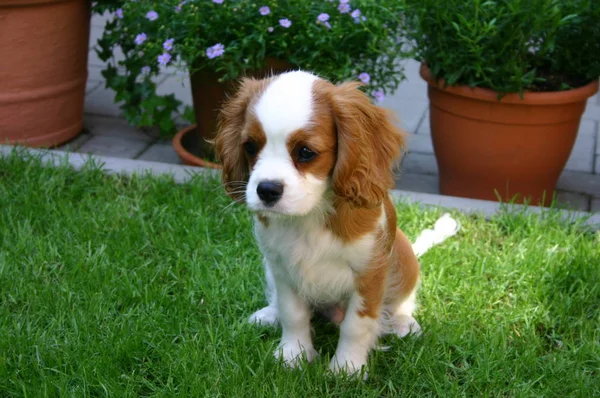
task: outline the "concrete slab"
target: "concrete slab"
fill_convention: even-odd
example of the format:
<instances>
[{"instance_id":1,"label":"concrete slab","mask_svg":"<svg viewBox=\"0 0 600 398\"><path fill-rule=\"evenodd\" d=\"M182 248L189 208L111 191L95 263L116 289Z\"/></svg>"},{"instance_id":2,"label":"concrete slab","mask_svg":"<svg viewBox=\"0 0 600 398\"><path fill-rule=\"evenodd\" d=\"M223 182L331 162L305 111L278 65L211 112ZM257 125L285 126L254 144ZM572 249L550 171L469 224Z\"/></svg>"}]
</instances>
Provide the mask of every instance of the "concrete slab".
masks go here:
<instances>
[{"instance_id":1,"label":"concrete slab","mask_svg":"<svg viewBox=\"0 0 600 398\"><path fill-rule=\"evenodd\" d=\"M181 160L175 151L171 142L161 140L151 146L142 153L137 159L147 161L152 161L171 164L182 164Z\"/></svg>"},{"instance_id":2,"label":"concrete slab","mask_svg":"<svg viewBox=\"0 0 600 398\"><path fill-rule=\"evenodd\" d=\"M595 136L598 131L598 124L599 124L596 120L588 119L582 119L580 123L579 129L578 132L578 138L581 136Z\"/></svg>"},{"instance_id":3,"label":"concrete slab","mask_svg":"<svg viewBox=\"0 0 600 398\"><path fill-rule=\"evenodd\" d=\"M413 59L409 59L404 62L404 72L406 77L406 81L412 84L421 85L426 89L427 84L420 76L419 72L421 63Z\"/></svg>"},{"instance_id":4,"label":"concrete slab","mask_svg":"<svg viewBox=\"0 0 600 398\"><path fill-rule=\"evenodd\" d=\"M88 79L86 83L86 95L90 93L101 86L102 84L102 82L97 80L90 80Z\"/></svg>"},{"instance_id":5,"label":"concrete slab","mask_svg":"<svg viewBox=\"0 0 600 398\"><path fill-rule=\"evenodd\" d=\"M56 149L64 151L71 152L75 151L81 147L86 142L93 137L86 130L79 135L70 141L56 148Z\"/></svg>"},{"instance_id":6,"label":"concrete slab","mask_svg":"<svg viewBox=\"0 0 600 398\"><path fill-rule=\"evenodd\" d=\"M597 125L596 130L597 128L596 139L596 155L600 155L600 122L598 122Z\"/></svg>"},{"instance_id":7,"label":"concrete slab","mask_svg":"<svg viewBox=\"0 0 600 398\"><path fill-rule=\"evenodd\" d=\"M586 109L583 115L584 120L585 119L589 119L593 120L600 121L600 104L593 104L593 102L588 102Z\"/></svg>"},{"instance_id":8,"label":"concrete slab","mask_svg":"<svg viewBox=\"0 0 600 398\"><path fill-rule=\"evenodd\" d=\"M162 95L174 94L176 98L180 100L183 104L191 106L193 105L190 81L188 74L183 75L178 73L179 74L166 75L157 88L157 94Z\"/></svg>"},{"instance_id":9,"label":"concrete slab","mask_svg":"<svg viewBox=\"0 0 600 398\"><path fill-rule=\"evenodd\" d=\"M473 199L455 197L424 193L410 192L396 190L391 193L396 200L436 207L447 209L455 209L467 214L478 214L490 218L500 213L504 213L521 212L525 210L535 214L542 214L550 210L544 208L535 206L511 205L503 204L496 202ZM595 230L600 230L600 213L590 215L590 213L565 210L555 210L559 211L564 220L574 220L587 217L586 224Z\"/></svg>"},{"instance_id":10,"label":"concrete slab","mask_svg":"<svg viewBox=\"0 0 600 398\"><path fill-rule=\"evenodd\" d=\"M393 98L400 99L414 99L423 101L428 101L427 88L427 84L423 81L410 81L406 80L401 83L396 91L392 96Z\"/></svg>"},{"instance_id":11,"label":"concrete slab","mask_svg":"<svg viewBox=\"0 0 600 398\"><path fill-rule=\"evenodd\" d=\"M583 211L589 211L590 205L590 197L587 195L576 193L566 192L562 191L558 191L556 195L556 199L557 203L560 208L564 208L572 210Z\"/></svg>"},{"instance_id":12,"label":"concrete slab","mask_svg":"<svg viewBox=\"0 0 600 398\"><path fill-rule=\"evenodd\" d=\"M567 170L588 173L592 173L594 168L594 164L596 141L596 135L589 131L589 124L594 124L595 122L590 120L586 120L586 123L581 123L580 132L578 135L569 159L564 169Z\"/></svg>"},{"instance_id":13,"label":"concrete slab","mask_svg":"<svg viewBox=\"0 0 600 398\"><path fill-rule=\"evenodd\" d=\"M411 153L417 152L418 153L433 154L434 152L432 141L430 135L414 134L410 134L407 139L408 152Z\"/></svg>"},{"instance_id":14,"label":"concrete slab","mask_svg":"<svg viewBox=\"0 0 600 398\"><path fill-rule=\"evenodd\" d=\"M424 174L437 176L439 172L436 160L434 155L430 154L416 153L412 153L412 152L407 154L403 160L400 170L401 173Z\"/></svg>"},{"instance_id":15,"label":"concrete slab","mask_svg":"<svg viewBox=\"0 0 600 398\"><path fill-rule=\"evenodd\" d=\"M396 184L395 188L401 190L413 192L418 192L435 194L439 194L439 179L437 175L433 175L419 174L400 171L400 175L396 178Z\"/></svg>"},{"instance_id":16,"label":"concrete slab","mask_svg":"<svg viewBox=\"0 0 600 398\"><path fill-rule=\"evenodd\" d=\"M431 135L430 121L430 117L429 110L427 110L424 115L417 129L416 134L423 135Z\"/></svg>"},{"instance_id":17,"label":"concrete slab","mask_svg":"<svg viewBox=\"0 0 600 398\"><path fill-rule=\"evenodd\" d=\"M155 136L143 130L137 128L128 124L124 119L118 118L86 114L84 117L84 126L89 132L95 136L106 136L123 138L132 141L139 141L143 143L148 144L155 141Z\"/></svg>"},{"instance_id":18,"label":"concrete slab","mask_svg":"<svg viewBox=\"0 0 600 398\"><path fill-rule=\"evenodd\" d=\"M78 149L77 152L85 154L90 154L102 156L109 156L119 158L123 158L132 159L136 157L147 148L150 144L139 140L135 140L114 136L93 136Z\"/></svg>"},{"instance_id":19,"label":"concrete slab","mask_svg":"<svg viewBox=\"0 0 600 398\"><path fill-rule=\"evenodd\" d=\"M111 89L101 86L86 95L84 106L84 112L90 114L107 116L118 117L122 115L122 112L118 104L114 103L115 96L115 92Z\"/></svg>"},{"instance_id":20,"label":"concrete slab","mask_svg":"<svg viewBox=\"0 0 600 398\"><path fill-rule=\"evenodd\" d=\"M102 75L102 71L103 67L101 66L92 65L88 65L88 80L90 80L101 81L103 84L105 80Z\"/></svg>"},{"instance_id":21,"label":"concrete slab","mask_svg":"<svg viewBox=\"0 0 600 398\"><path fill-rule=\"evenodd\" d=\"M108 20L112 20L114 18L113 14L107 11L105 13L101 15L97 14L92 15L91 22L91 26L95 27L104 28L105 25Z\"/></svg>"},{"instance_id":22,"label":"concrete slab","mask_svg":"<svg viewBox=\"0 0 600 398\"><path fill-rule=\"evenodd\" d=\"M96 49L98 39L102 37L104 29L104 25L100 26L96 25L92 25L90 30L90 34L89 47L90 51L88 55L88 65L97 66L104 66L105 62L100 59L97 54ZM114 48L113 57L117 62L124 59L124 54L121 48L118 46Z\"/></svg>"},{"instance_id":23,"label":"concrete slab","mask_svg":"<svg viewBox=\"0 0 600 398\"><path fill-rule=\"evenodd\" d=\"M416 132L417 128L423 117L428 107L428 101L424 100L411 99L394 96L387 98L381 103L382 107L389 109L394 112L398 119L402 128L411 133Z\"/></svg>"},{"instance_id":24,"label":"concrete slab","mask_svg":"<svg viewBox=\"0 0 600 398\"><path fill-rule=\"evenodd\" d=\"M594 198L591 200L591 204L590 211L593 213L600 213L600 198Z\"/></svg>"},{"instance_id":25,"label":"concrete slab","mask_svg":"<svg viewBox=\"0 0 600 398\"><path fill-rule=\"evenodd\" d=\"M559 179L557 186L557 190L559 190L576 193L580 193L600 197L600 175L596 174L581 173L565 170Z\"/></svg>"}]
</instances>

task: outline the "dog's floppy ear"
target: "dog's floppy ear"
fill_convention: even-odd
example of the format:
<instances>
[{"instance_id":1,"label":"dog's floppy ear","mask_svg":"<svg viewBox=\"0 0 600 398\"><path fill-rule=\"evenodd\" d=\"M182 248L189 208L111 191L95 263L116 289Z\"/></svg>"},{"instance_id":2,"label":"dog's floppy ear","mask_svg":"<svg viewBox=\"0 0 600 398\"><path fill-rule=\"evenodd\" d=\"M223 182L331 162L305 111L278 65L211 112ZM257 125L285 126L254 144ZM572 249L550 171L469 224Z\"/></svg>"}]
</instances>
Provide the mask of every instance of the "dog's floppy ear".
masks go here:
<instances>
[{"instance_id":1,"label":"dog's floppy ear","mask_svg":"<svg viewBox=\"0 0 600 398\"><path fill-rule=\"evenodd\" d=\"M243 189L249 178L248 164L243 149L242 134L246 121L246 116L249 104L262 86L261 81L249 78L242 78L236 93L225 102L217 118L217 133L215 141L216 154L222 165L222 178L226 192L233 200L240 201L244 198Z\"/></svg>"},{"instance_id":2,"label":"dog's floppy ear","mask_svg":"<svg viewBox=\"0 0 600 398\"><path fill-rule=\"evenodd\" d=\"M370 208L380 205L394 184L393 166L395 161L399 159L401 151L404 146L404 132L393 124L392 115L382 108L372 104L368 96L358 88L362 85L357 82L350 82L332 87L331 103L337 131L338 149L337 159L332 178L334 193L339 197L345 199L356 206Z\"/></svg>"}]
</instances>

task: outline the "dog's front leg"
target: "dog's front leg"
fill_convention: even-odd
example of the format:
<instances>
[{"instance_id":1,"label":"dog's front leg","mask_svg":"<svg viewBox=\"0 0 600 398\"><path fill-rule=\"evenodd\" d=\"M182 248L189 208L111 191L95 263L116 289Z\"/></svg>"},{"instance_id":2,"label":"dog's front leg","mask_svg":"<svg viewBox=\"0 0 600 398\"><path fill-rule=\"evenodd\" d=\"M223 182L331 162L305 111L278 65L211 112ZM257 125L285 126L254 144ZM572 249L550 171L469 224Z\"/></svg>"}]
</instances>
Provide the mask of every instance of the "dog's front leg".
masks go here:
<instances>
[{"instance_id":1,"label":"dog's front leg","mask_svg":"<svg viewBox=\"0 0 600 398\"><path fill-rule=\"evenodd\" d=\"M375 344L379 335L380 325L379 327L380 297L362 297L359 292L355 292L351 297L345 317L340 326L340 337L335 354L330 363L330 369L336 373L341 371L350 374L354 374L360 371L367 363L369 353L371 349ZM366 379L366 371L364 376Z\"/></svg>"},{"instance_id":2,"label":"dog's front leg","mask_svg":"<svg viewBox=\"0 0 600 398\"><path fill-rule=\"evenodd\" d=\"M259 324L265 326L276 326L278 321L277 296L275 282L272 270L268 262L265 258L264 263L264 267L266 282L266 289L268 305L252 314L249 319L249 323Z\"/></svg>"},{"instance_id":3,"label":"dog's front leg","mask_svg":"<svg viewBox=\"0 0 600 398\"><path fill-rule=\"evenodd\" d=\"M282 338L276 353L277 357L283 359L286 364L293 367L298 366L304 355L309 362L313 360L317 355L312 343L310 324L311 314L309 305L288 285L284 282L276 283L278 315L279 320L282 327Z\"/></svg>"}]
</instances>

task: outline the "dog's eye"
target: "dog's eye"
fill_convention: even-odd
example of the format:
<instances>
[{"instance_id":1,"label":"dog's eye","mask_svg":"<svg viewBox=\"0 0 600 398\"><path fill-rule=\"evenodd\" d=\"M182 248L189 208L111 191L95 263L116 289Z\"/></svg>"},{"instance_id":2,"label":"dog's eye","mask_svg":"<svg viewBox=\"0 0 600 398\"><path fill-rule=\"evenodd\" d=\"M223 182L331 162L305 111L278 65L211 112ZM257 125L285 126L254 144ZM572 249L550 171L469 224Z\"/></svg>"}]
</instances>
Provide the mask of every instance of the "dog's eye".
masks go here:
<instances>
[{"instance_id":1,"label":"dog's eye","mask_svg":"<svg viewBox=\"0 0 600 398\"><path fill-rule=\"evenodd\" d=\"M243 145L245 152L250 156L254 156L257 154L258 150L257 144L251 141L248 141L243 144Z\"/></svg>"},{"instance_id":2,"label":"dog's eye","mask_svg":"<svg viewBox=\"0 0 600 398\"><path fill-rule=\"evenodd\" d=\"M313 159L317 154L313 151L306 147L302 147L298 152L298 161L301 162L307 162Z\"/></svg>"}]
</instances>

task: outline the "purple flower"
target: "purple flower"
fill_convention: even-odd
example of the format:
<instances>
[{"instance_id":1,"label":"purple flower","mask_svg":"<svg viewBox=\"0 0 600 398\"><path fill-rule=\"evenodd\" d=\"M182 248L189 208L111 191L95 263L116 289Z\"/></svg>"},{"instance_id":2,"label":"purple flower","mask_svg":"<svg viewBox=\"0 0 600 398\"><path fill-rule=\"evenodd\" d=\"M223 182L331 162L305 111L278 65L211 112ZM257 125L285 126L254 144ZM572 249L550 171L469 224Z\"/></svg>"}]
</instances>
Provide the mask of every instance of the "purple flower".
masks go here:
<instances>
[{"instance_id":1,"label":"purple flower","mask_svg":"<svg viewBox=\"0 0 600 398\"><path fill-rule=\"evenodd\" d=\"M327 29L331 29L331 24L328 22L324 22L323 24Z\"/></svg>"},{"instance_id":2,"label":"purple flower","mask_svg":"<svg viewBox=\"0 0 600 398\"><path fill-rule=\"evenodd\" d=\"M318 21L321 22L326 22L328 21L330 17L329 14L325 13L321 13L317 18Z\"/></svg>"},{"instance_id":3,"label":"purple flower","mask_svg":"<svg viewBox=\"0 0 600 398\"><path fill-rule=\"evenodd\" d=\"M137 35L136 36L134 40L135 44L140 45L144 43L147 39L147 35L145 33L141 33Z\"/></svg>"},{"instance_id":4,"label":"purple flower","mask_svg":"<svg viewBox=\"0 0 600 398\"><path fill-rule=\"evenodd\" d=\"M357 19L361 16L361 13L360 9L355 9L353 12L352 10L351 17Z\"/></svg>"},{"instance_id":5,"label":"purple flower","mask_svg":"<svg viewBox=\"0 0 600 398\"><path fill-rule=\"evenodd\" d=\"M157 12L153 11L149 11L146 15L146 18L151 21L157 20L159 16Z\"/></svg>"},{"instance_id":6,"label":"purple flower","mask_svg":"<svg viewBox=\"0 0 600 398\"><path fill-rule=\"evenodd\" d=\"M182 11L182 5L184 4L180 3L179 5L175 6L175 12L179 13L180 12Z\"/></svg>"},{"instance_id":7,"label":"purple flower","mask_svg":"<svg viewBox=\"0 0 600 398\"><path fill-rule=\"evenodd\" d=\"M164 53L158 56L158 64L161 65L167 65L170 61L172 57L171 56L169 53Z\"/></svg>"},{"instance_id":8,"label":"purple flower","mask_svg":"<svg viewBox=\"0 0 600 398\"><path fill-rule=\"evenodd\" d=\"M267 28L267 31L271 33L272 32L274 31L274 28L270 26Z\"/></svg>"},{"instance_id":9,"label":"purple flower","mask_svg":"<svg viewBox=\"0 0 600 398\"><path fill-rule=\"evenodd\" d=\"M279 22L280 25L285 28L289 28L292 24L290 20L286 18L284 19L280 19Z\"/></svg>"},{"instance_id":10,"label":"purple flower","mask_svg":"<svg viewBox=\"0 0 600 398\"><path fill-rule=\"evenodd\" d=\"M267 6L262 6L264 7L260 7L259 11L261 15L265 16L270 14L270 8Z\"/></svg>"},{"instance_id":11,"label":"purple flower","mask_svg":"<svg viewBox=\"0 0 600 398\"><path fill-rule=\"evenodd\" d=\"M358 74L359 81L360 79L363 83L367 84L370 82L370 78L371 78L369 74L365 72Z\"/></svg>"},{"instance_id":12,"label":"purple flower","mask_svg":"<svg viewBox=\"0 0 600 398\"><path fill-rule=\"evenodd\" d=\"M338 9L340 12L341 13L349 13L351 9L350 5L346 3L340 3L338 7Z\"/></svg>"},{"instance_id":13,"label":"purple flower","mask_svg":"<svg viewBox=\"0 0 600 398\"><path fill-rule=\"evenodd\" d=\"M213 0L213 3L220 4L221 4L225 1L223 0Z\"/></svg>"},{"instance_id":14,"label":"purple flower","mask_svg":"<svg viewBox=\"0 0 600 398\"><path fill-rule=\"evenodd\" d=\"M382 90L377 90L373 92L373 96L377 102L381 102L384 100L385 96Z\"/></svg>"},{"instance_id":15,"label":"purple flower","mask_svg":"<svg viewBox=\"0 0 600 398\"><path fill-rule=\"evenodd\" d=\"M175 39L171 38L167 40L163 43L163 48L167 51L168 51L172 50L173 46L174 40Z\"/></svg>"},{"instance_id":16,"label":"purple flower","mask_svg":"<svg viewBox=\"0 0 600 398\"><path fill-rule=\"evenodd\" d=\"M124 11L120 8L115 11L115 16L120 19L122 19L124 15L123 12Z\"/></svg>"},{"instance_id":17,"label":"purple flower","mask_svg":"<svg viewBox=\"0 0 600 398\"><path fill-rule=\"evenodd\" d=\"M206 50L206 54L209 59L212 59L220 56L224 54L225 49L223 45L221 43L217 43Z\"/></svg>"},{"instance_id":18,"label":"purple flower","mask_svg":"<svg viewBox=\"0 0 600 398\"><path fill-rule=\"evenodd\" d=\"M146 76L150 74L151 70L152 69L148 66L145 66L141 68L141 71L142 75Z\"/></svg>"}]
</instances>

